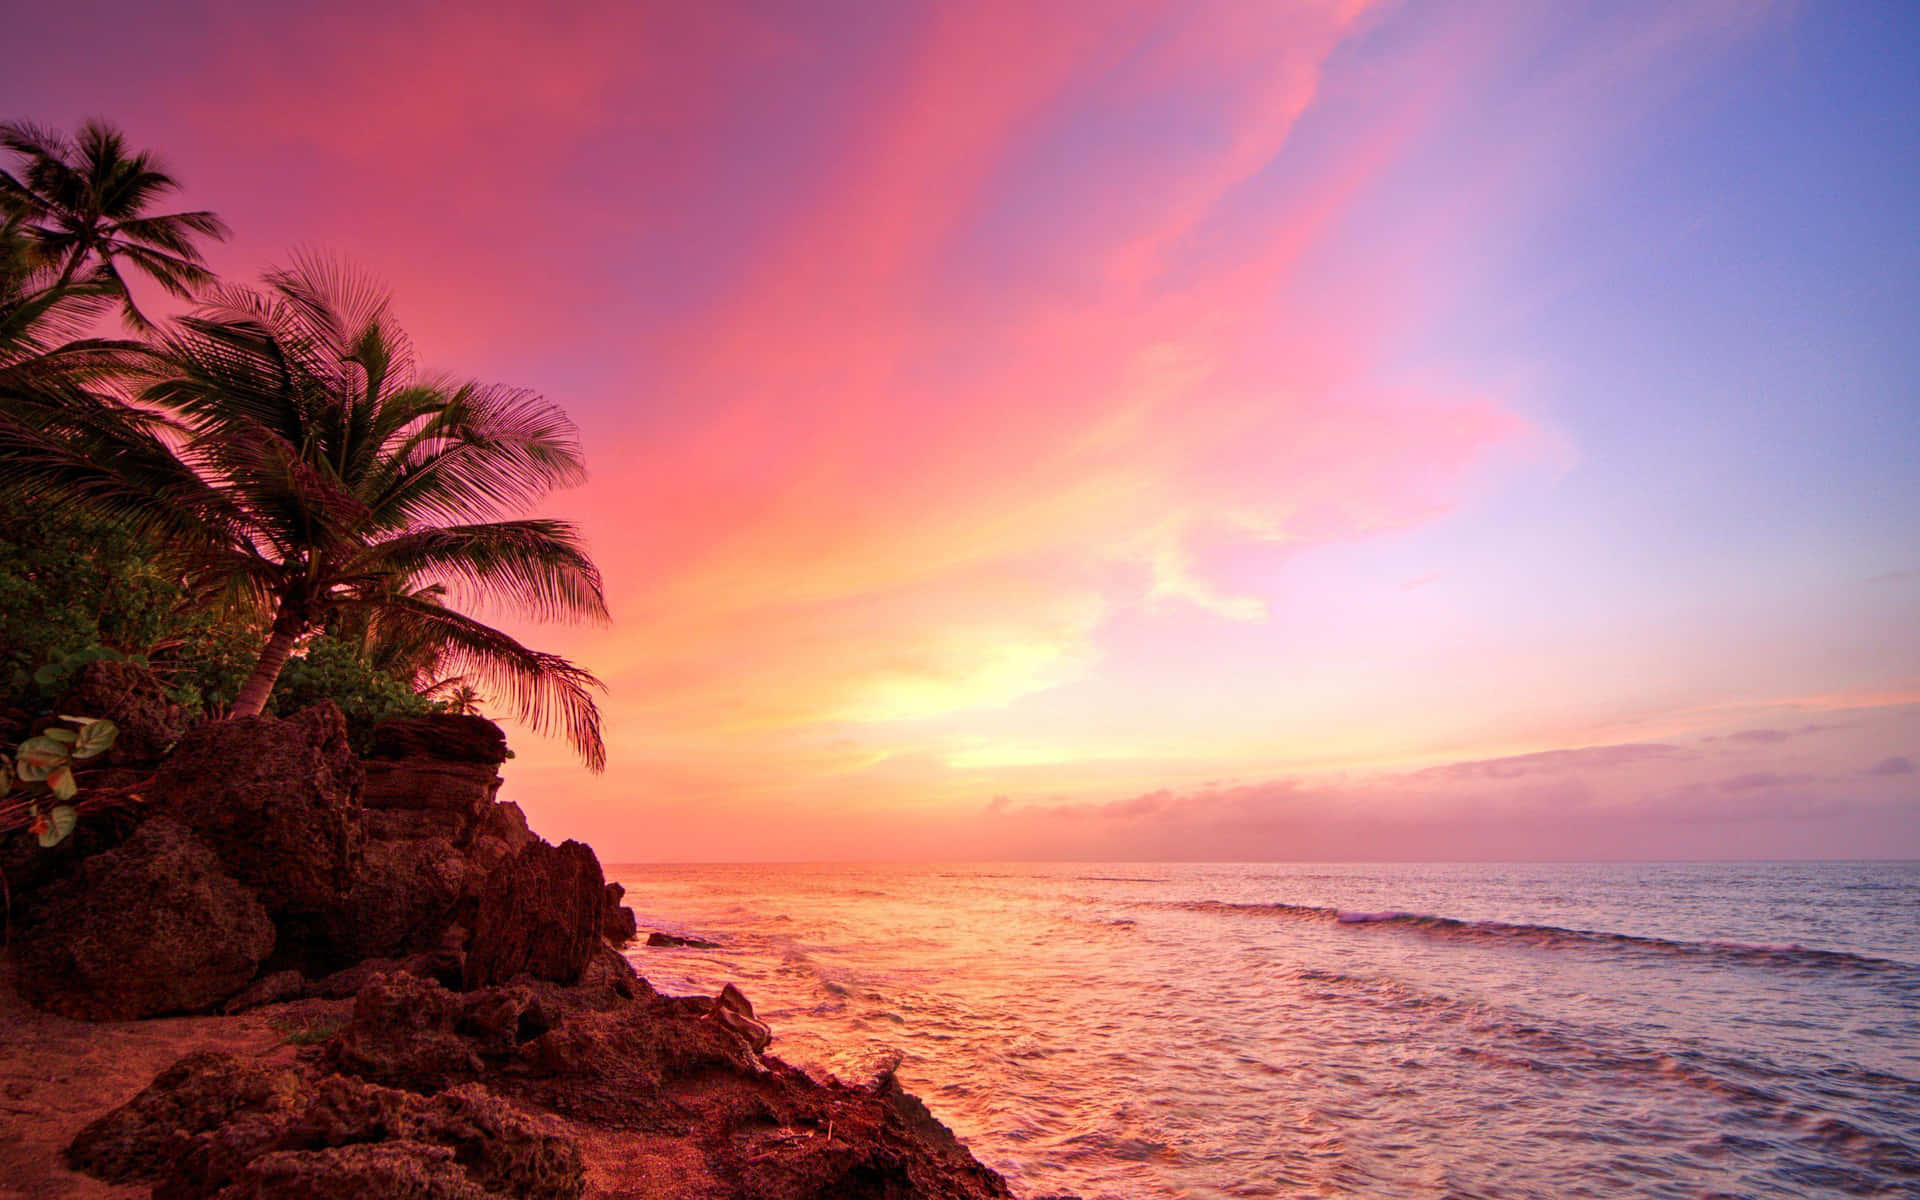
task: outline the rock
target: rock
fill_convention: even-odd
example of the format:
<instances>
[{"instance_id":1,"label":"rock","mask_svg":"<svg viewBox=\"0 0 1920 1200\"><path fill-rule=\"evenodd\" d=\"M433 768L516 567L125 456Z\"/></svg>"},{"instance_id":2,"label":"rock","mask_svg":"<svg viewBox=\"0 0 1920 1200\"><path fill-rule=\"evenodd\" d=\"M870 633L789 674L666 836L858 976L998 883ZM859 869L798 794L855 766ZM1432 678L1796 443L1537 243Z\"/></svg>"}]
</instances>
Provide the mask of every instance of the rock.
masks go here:
<instances>
[{"instance_id":1,"label":"rock","mask_svg":"<svg viewBox=\"0 0 1920 1200\"><path fill-rule=\"evenodd\" d=\"M369 839L351 886L344 898L320 918L318 931L335 961L348 963L369 958L402 956L434 949L442 941L469 872L468 860L444 837L389 841Z\"/></svg>"},{"instance_id":2,"label":"rock","mask_svg":"<svg viewBox=\"0 0 1920 1200\"><path fill-rule=\"evenodd\" d=\"M496 724L482 717L452 714L434 714L419 717L390 719L376 725L367 758L381 760L432 758L452 762L480 763L495 767L510 757L503 731Z\"/></svg>"},{"instance_id":3,"label":"rock","mask_svg":"<svg viewBox=\"0 0 1920 1200\"><path fill-rule=\"evenodd\" d=\"M308 981L298 970L283 970L263 977L230 998L222 1005L221 1012L231 1015L268 1004L281 1003L302 998L308 993Z\"/></svg>"},{"instance_id":4,"label":"rock","mask_svg":"<svg viewBox=\"0 0 1920 1200\"><path fill-rule=\"evenodd\" d=\"M275 945L275 930L263 906L250 891L225 873L217 857L181 824L161 816L148 819L124 845L82 861L76 874L39 892L15 939L19 988L37 1004L70 1015L104 1021L205 1010L244 988Z\"/></svg>"},{"instance_id":5,"label":"rock","mask_svg":"<svg viewBox=\"0 0 1920 1200\"><path fill-rule=\"evenodd\" d=\"M322 703L285 719L264 716L210 722L189 732L155 778L155 798L214 849L234 877L256 890L272 913L320 911L337 905L350 888L362 853L361 793L364 773L349 745L344 720L332 703Z\"/></svg>"},{"instance_id":6,"label":"rock","mask_svg":"<svg viewBox=\"0 0 1920 1200\"><path fill-rule=\"evenodd\" d=\"M719 995L713 998L709 1019L741 1037L755 1053L763 1052L771 1042L770 1027L755 1018L751 1003L735 985L730 983L725 985Z\"/></svg>"},{"instance_id":7,"label":"rock","mask_svg":"<svg viewBox=\"0 0 1920 1200\"><path fill-rule=\"evenodd\" d=\"M491 837L503 842L511 853L516 854L525 847L540 840L530 829L524 814L516 802L500 801L483 808L474 826L474 837Z\"/></svg>"},{"instance_id":8,"label":"rock","mask_svg":"<svg viewBox=\"0 0 1920 1200\"><path fill-rule=\"evenodd\" d=\"M74 676L69 687L54 706L57 713L109 719L120 729L111 749L92 764L124 766L157 763L181 737L189 724L186 709L171 699L157 675L148 668L124 661L97 660L83 665Z\"/></svg>"},{"instance_id":9,"label":"rock","mask_svg":"<svg viewBox=\"0 0 1920 1200\"><path fill-rule=\"evenodd\" d=\"M695 937L676 935L654 930L649 936L645 944L650 947L659 948L688 948L711 949L719 948L719 943Z\"/></svg>"},{"instance_id":10,"label":"rock","mask_svg":"<svg viewBox=\"0 0 1920 1200\"><path fill-rule=\"evenodd\" d=\"M70 1164L111 1182L124 1183L161 1178L168 1159L179 1154L179 1143L233 1121L237 1113L250 1115L291 1113L302 1084L295 1070L244 1065L230 1053L197 1050L165 1069L132 1100L86 1126L67 1149Z\"/></svg>"},{"instance_id":11,"label":"rock","mask_svg":"<svg viewBox=\"0 0 1920 1200\"><path fill-rule=\"evenodd\" d=\"M419 1092L432 1092L478 1076L490 1066L523 1057L522 1048L556 1028L562 1018L540 995L525 987L488 988L465 994L452 992L430 980L398 974L372 978L358 992L350 1021L328 1047L328 1061L340 1071L381 1084Z\"/></svg>"},{"instance_id":12,"label":"rock","mask_svg":"<svg viewBox=\"0 0 1920 1200\"><path fill-rule=\"evenodd\" d=\"M420 1091L434 1091L453 1081L474 1078L483 1067L476 1045L456 1030L468 1002L433 981L408 974L373 976L358 990L350 1023L328 1047L329 1061L341 1071L384 1084Z\"/></svg>"},{"instance_id":13,"label":"rock","mask_svg":"<svg viewBox=\"0 0 1920 1200\"><path fill-rule=\"evenodd\" d=\"M620 883L610 882L605 887L606 900L601 934L615 947L623 946L635 938L637 934L637 918L632 909L620 903L626 891Z\"/></svg>"},{"instance_id":14,"label":"rock","mask_svg":"<svg viewBox=\"0 0 1920 1200\"><path fill-rule=\"evenodd\" d=\"M543 1132L524 1112L475 1084L451 1089L435 1098L419 1120L420 1132L453 1145L471 1177L490 1192L535 1200L569 1200L585 1191L585 1170L579 1146L570 1140Z\"/></svg>"},{"instance_id":15,"label":"rock","mask_svg":"<svg viewBox=\"0 0 1920 1200\"><path fill-rule=\"evenodd\" d=\"M84 1128L67 1150L71 1164L114 1183L151 1183L157 1196L287 1197L408 1196L466 1200L503 1196L571 1200L584 1192L584 1167L579 1145L542 1120L478 1086L458 1087L429 1099L339 1076L314 1078L297 1068L244 1064L226 1053L200 1052L178 1061L131 1101Z\"/></svg>"},{"instance_id":16,"label":"rock","mask_svg":"<svg viewBox=\"0 0 1920 1200\"><path fill-rule=\"evenodd\" d=\"M221 1200L334 1200L349 1196L374 1196L404 1200L483 1200L492 1194L475 1184L455 1160L453 1149L428 1143L397 1141L332 1147L324 1150L286 1150L267 1153L243 1165L219 1194Z\"/></svg>"},{"instance_id":17,"label":"rock","mask_svg":"<svg viewBox=\"0 0 1920 1200\"><path fill-rule=\"evenodd\" d=\"M419 758L395 760L368 760L365 764L366 786L363 798L367 807L380 809L433 810L457 814L468 825L478 816L482 807L490 802L502 783L495 767L491 764Z\"/></svg>"},{"instance_id":18,"label":"rock","mask_svg":"<svg viewBox=\"0 0 1920 1200\"><path fill-rule=\"evenodd\" d=\"M72 833L52 848L43 848L23 827L0 835L0 878L4 878L17 914L24 899L37 889L73 876L82 860L124 844L146 817L145 805L135 801L124 806L89 807L79 819ZM100 776L119 774L113 771L90 772L82 778L81 787L97 801L105 786L98 781ZM151 788L142 786L131 795L150 796Z\"/></svg>"},{"instance_id":19,"label":"rock","mask_svg":"<svg viewBox=\"0 0 1920 1200\"><path fill-rule=\"evenodd\" d=\"M472 830L473 820L470 815L456 811L425 809L395 809L367 808L362 815L367 842L378 840L399 840L437 838L453 843L464 841Z\"/></svg>"},{"instance_id":20,"label":"rock","mask_svg":"<svg viewBox=\"0 0 1920 1200\"><path fill-rule=\"evenodd\" d=\"M576 982L601 939L606 885L597 859L588 846L571 840L556 848L537 841L494 868L479 886L466 961L466 987L471 988L506 982L523 973L560 983Z\"/></svg>"},{"instance_id":21,"label":"rock","mask_svg":"<svg viewBox=\"0 0 1920 1200\"><path fill-rule=\"evenodd\" d=\"M651 993L651 986L639 976L625 956L610 946L604 944L591 956L577 986L584 993L601 992L629 999L642 992Z\"/></svg>"},{"instance_id":22,"label":"rock","mask_svg":"<svg viewBox=\"0 0 1920 1200\"><path fill-rule=\"evenodd\" d=\"M323 976L310 984L310 994L330 999L354 998L370 980L387 975L409 975L439 983L457 986L461 981L463 957L457 951L438 949L401 958L372 958Z\"/></svg>"}]
</instances>

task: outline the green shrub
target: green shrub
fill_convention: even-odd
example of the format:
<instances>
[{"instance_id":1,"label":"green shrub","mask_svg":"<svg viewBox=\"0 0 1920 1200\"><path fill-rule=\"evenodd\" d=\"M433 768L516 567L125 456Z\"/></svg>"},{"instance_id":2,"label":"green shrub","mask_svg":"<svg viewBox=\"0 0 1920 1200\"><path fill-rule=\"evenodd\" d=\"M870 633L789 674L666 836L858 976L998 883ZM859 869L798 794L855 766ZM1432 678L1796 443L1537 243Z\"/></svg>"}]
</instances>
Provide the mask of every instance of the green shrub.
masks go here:
<instances>
[{"instance_id":1,"label":"green shrub","mask_svg":"<svg viewBox=\"0 0 1920 1200\"><path fill-rule=\"evenodd\" d=\"M355 644L323 634L306 643L299 656L288 660L274 688L268 711L284 717L325 699L334 702L345 716L350 738L357 750L366 750L373 727L386 718L421 715L436 710L436 705L416 694L406 683L368 664Z\"/></svg>"}]
</instances>

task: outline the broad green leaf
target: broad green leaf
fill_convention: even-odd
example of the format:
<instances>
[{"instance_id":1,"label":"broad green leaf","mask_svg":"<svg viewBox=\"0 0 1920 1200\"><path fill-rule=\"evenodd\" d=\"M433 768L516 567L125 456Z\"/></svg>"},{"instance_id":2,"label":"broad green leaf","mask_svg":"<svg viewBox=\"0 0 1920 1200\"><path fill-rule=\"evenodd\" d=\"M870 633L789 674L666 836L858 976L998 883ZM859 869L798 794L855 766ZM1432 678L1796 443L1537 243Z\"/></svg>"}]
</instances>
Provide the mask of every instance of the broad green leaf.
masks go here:
<instances>
[{"instance_id":1,"label":"broad green leaf","mask_svg":"<svg viewBox=\"0 0 1920 1200\"><path fill-rule=\"evenodd\" d=\"M34 672L33 681L41 687L50 687L60 678L61 672L59 666L55 664L49 664L39 668Z\"/></svg>"},{"instance_id":2,"label":"broad green leaf","mask_svg":"<svg viewBox=\"0 0 1920 1200\"><path fill-rule=\"evenodd\" d=\"M100 719L91 722L80 731L73 749L73 756L79 759L90 758L110 748L118 737L119 728L109 720Z\"/></svg>"},{"instance_id":3,"label":"broad green leaf","mask_svg":"<svg viewBox=\"0 0 1920 1200\"><path fill-rule=\"evenodd\" d=\"M43 736L68 744L74 743L79 736L75 731L59 728L50 728L43 731Z\"/></svg>"},{"instance_id":4,"label":"broad green leaf","mask_svg":"<svg viewBox=\"0 0 1920 1200\"><path fill-rule=\"evenodd\" d=\"M0 755L0 796L4 796L11 790L13 779L12 761L4 755Z\"/></svg>"},{"instance_id":5,"label":"broad green leaf","mask_svg":"<svg viewBox=\"0 0 1920 1200\"><path fill-rule=\"evenodd\" d=\"M71 834L77 822L77 813L73 807L66 805L55 805L47 814L50 827L39 835L37 840L42 847L54 846Z\"/></svg>"},{"instance_id":6,"label":"broad green leaf","mask_svg":"<svg viewBox=\"0 0 1920 1200\"><path fill-rule=\"evenodd\" d=\"M70 766L66 762L54 767L45 780L56 799L67 800L73 798L77 791L77 784Z\"/></svg>"},{"instance_id":7,"label":"broad green leaf","mask_svg":"<svg viewBox=\"0 0 1920 1200\"><path fill-rule=\"evenodd\" d=\"M17 775L20 780L28 782L44 780L55 767L65 763L69 756L69 747L58 741L42 736L36 736L20 744L17 756Z\"/></svg>"},{"instance_id":8,"label":"broad green leaf","mask_svg":"<svg viewBox=\"0 0 1920 1200\"><path fill-rule=\"evenodd\" d=\"M60 714L58 719L83 727L92 724L100 718L97 718L65 714Z\"/></svg>"}]
</instances>

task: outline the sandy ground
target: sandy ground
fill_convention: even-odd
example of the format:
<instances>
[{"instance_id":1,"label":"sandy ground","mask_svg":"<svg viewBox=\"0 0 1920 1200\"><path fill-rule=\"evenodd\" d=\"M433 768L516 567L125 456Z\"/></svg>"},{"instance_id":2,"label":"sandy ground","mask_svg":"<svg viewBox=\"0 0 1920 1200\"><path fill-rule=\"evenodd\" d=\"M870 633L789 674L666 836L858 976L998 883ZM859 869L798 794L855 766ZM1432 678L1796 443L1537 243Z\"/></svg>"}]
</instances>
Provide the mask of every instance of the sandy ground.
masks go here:
<instances>
[{"instance_id":1,"label":"sandy ground","mask_svg":"<svg viewBox=\"0 0 1920 1200\"><path fill-rule=\"evenodd\" d=\"M0 1200L38 1200L42 1198L146 1196L147 1187L114 1187L69 1170L62 1161L62 1150L87 1123L134 1097L163 1068L195 1049L219 1049L241 1056L292 1060L297 1050L286 1039L306 1019L325 1019L321 1012L303 1013L288 1005L233 1017L181 1017L118 1023L87 1023L34 1010L18 996L4 967L0 967Z\"/></svg>"}]
</instances>

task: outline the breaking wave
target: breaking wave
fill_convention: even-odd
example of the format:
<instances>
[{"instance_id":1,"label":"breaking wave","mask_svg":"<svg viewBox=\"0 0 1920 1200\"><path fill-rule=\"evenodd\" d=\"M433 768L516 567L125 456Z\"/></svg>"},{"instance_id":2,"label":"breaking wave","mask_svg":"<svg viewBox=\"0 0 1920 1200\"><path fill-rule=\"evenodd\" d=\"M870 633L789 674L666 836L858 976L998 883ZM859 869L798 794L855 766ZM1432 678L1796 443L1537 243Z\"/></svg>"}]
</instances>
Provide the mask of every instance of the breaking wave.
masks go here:
<instances>
[{"instance_id":1,"label":"breaking wave","mask_svg":"<svg viewBox=\"0 0 1920 1200\"><path fill-rule=\"evenodd\" d=\"M1499 944L1520 944L1559 949L1620 949L1651 953L1706 957L1747 965L1848 970L1858 972L1903 972L1920 974L1920 964L1795 944L1752 944L1733 941L1691 941L1615 932L1576 929L1550 925L1467 919L1404 911L1354 911L1322 906L1275 903L1240 903L1206 900L1173 903L1177 907L1194 911L1249 915L1268 915L1354 926L1375 926L1416 931L1434 937Z\"/></svg>"}]
</instances>

